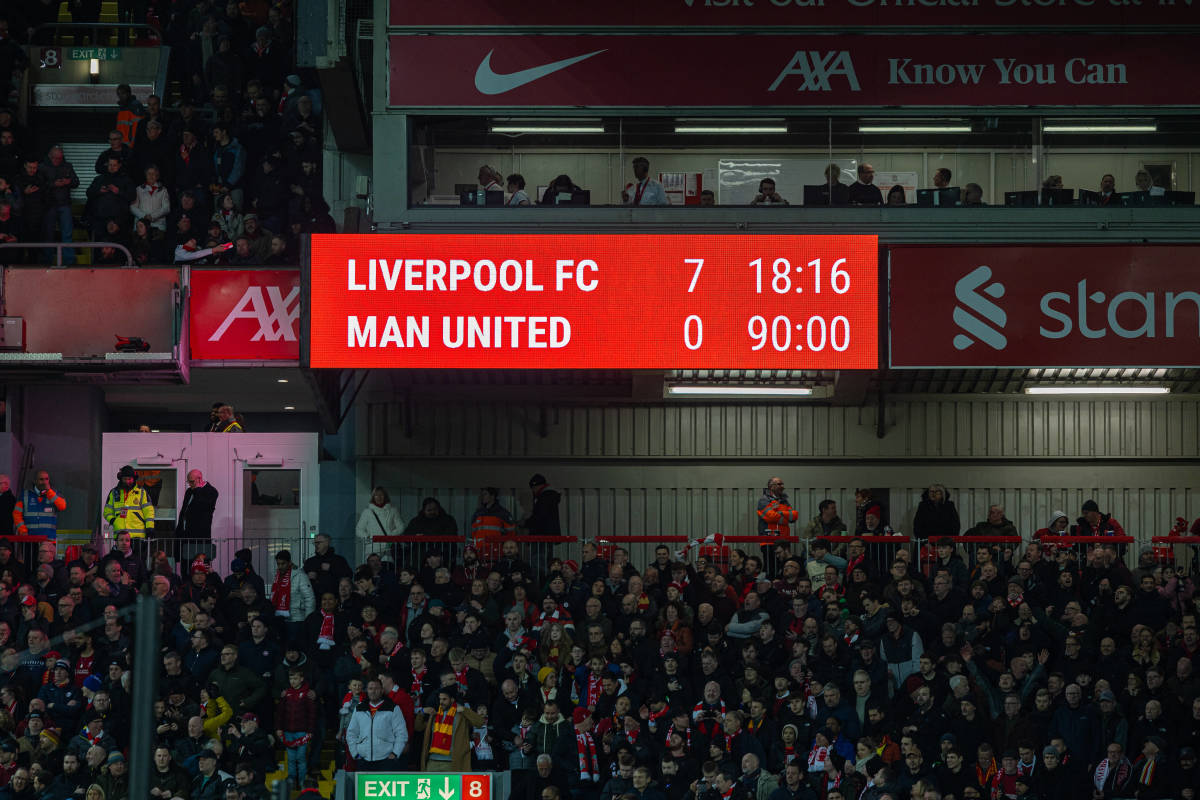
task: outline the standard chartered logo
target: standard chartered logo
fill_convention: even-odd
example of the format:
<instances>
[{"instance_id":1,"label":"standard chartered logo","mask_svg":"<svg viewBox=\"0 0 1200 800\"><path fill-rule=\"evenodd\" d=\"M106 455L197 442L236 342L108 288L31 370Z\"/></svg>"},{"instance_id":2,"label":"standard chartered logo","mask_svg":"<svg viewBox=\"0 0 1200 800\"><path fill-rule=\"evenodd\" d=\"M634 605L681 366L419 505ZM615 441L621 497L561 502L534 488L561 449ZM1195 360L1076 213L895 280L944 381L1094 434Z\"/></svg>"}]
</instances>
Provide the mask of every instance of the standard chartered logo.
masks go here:
<instances>
[{"instance_id":1,"label":"standard chartered logo","mask_svg":"<svg viewBox=\"0 0 1200 800\"><path fill-rule=\"evenodd\" d=\"M988 297L998 299L1004 296L1005 288L1000 282L991 282L992 272L989 266L979 266L959 280L955 286L955 296L958 302L953 311L953 320L963 333L956 334L952 342L957 350L964 350L979 340L996 350L1003 350L1008 342L1002 331L1007 321L1006 312Z\"/></svg>"}]
</instances>

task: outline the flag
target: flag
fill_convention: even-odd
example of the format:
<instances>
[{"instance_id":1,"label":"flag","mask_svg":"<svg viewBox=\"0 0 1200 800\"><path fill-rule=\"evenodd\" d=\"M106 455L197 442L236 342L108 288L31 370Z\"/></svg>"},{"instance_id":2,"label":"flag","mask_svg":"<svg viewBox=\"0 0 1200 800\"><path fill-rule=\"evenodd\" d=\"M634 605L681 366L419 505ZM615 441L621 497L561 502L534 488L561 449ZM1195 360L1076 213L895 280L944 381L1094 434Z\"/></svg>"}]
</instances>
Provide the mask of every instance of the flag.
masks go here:
<instances>
[{"instance_id":1,"label":"flag","mask_svg":"<svg viewBox=\"0 0 1200 800\"><path fill-rule=\"evenodd\" d=\"M721 533L712 533L705 537L688 542L682 550L676 551L675 555L679 561L685 561L692 550L696 550L705 545L711 544L722 545L724 541L724 535Z\"/></svg>"}]
</instances>

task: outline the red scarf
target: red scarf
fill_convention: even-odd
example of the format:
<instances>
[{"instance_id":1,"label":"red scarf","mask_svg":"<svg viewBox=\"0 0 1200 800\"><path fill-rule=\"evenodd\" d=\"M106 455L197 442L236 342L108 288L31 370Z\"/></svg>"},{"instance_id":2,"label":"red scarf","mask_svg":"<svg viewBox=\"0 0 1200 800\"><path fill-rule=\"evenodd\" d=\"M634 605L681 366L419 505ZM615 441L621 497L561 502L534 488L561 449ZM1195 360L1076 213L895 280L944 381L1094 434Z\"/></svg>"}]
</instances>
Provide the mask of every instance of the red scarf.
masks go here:
<instances>
[{"instance_id":1,"label":"red scarf","mask_svg":"<svg viewBox=\"0 0 1200 800\"><path fill-rule=\"evenodd\" d=\"M589 672L585 707L590 708L594 707L598 702L602 688L601 679L593 674Z\"/></svg>"},{"instance_id":2,"label":"red scarf","mask_svg":"<svg viewBox=\"0 0 1200 800\"><path fill-rule=\"evenodd\" d=\"M579 772L582 780L598 783L600 779L598 758L594 740L590 733L577 731L576 736Z\"/></svg>"},{"instance_id":3,"label":"red scarf","mask_svg":"<svg viewBox=\"0 0 1200 800\"><path fill-rule=\"evenodd\" d=\"M684 730L683 735L686 748L690 753L692 745L692 729L689 727ZM668 729L664 743L669 746L669 742L671 735L677 732L676 727L672 724Z\"/></svg>"},{"instance_id":4,"label":"red scarf","mask_svg":"<svg viewBox=\"0 0 1200 800\"><path fill-rule=\"evenodd\" d=\"M335 619L333 614L320 609L321 618L321 623L318 635L318 644L322 650L327 650L332 648L335 644L334 637L334 625Z\"/></svg>"},{"instance_id":5,"label":"red scarf","mask_svg":"<svg viewBox=\"0 0 1200 800\"><path fill-rule=\"evenodd\" d=\"M427 668L422 668L419 672L415 670L412 671L412 681L410 694L418 698L422 696L423 679L427 672Z\"/></svg>"},{"instance_id":6,"label":"red scarf","mask_svg":"<svg viewBox=\"0 0 1200 800\"><path fill-rule=\"evenodd\" d=\"M291 593L290 587L291 581L291 567L277 572L276 578L272 585L271 596L272 605L276 611L290 611Z\"/></svg>"},{"instance_id":7,"label":"red scarf","mask_svg":"<svg viewBox=\"0 0 1200 800\"><path fill-rule=\"evenodd\" d=\"M438 754L447 756L451 753L453 726L458 704L452 703L447 709L440 709L436 711L432 720L432 733L429 748L430 754Z\"/></svg>"},{"instance_id":8,"label":"red scarf","mask_svg":"<svg viewBox=\"0 0 1200 800\"><path fill-rule=\"evenodd\" d=\"M465 689L468 685L467 675L469 666L465 665L461 671L455 671L456 682Z\"/></svg>"}]
</instances>

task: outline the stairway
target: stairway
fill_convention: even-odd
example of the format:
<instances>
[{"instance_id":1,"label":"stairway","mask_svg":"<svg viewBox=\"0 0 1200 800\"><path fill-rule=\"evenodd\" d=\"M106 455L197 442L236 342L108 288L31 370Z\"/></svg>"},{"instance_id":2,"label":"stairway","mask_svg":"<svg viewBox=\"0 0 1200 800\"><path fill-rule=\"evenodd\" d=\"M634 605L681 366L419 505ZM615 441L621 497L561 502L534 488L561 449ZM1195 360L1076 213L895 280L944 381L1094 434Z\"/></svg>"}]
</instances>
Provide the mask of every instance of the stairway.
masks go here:
<instances>
[{"instance_id":1,"label":"stairway","mask_svg":"<svg viewBox=\"0 0 1200 800\"><path fill-rule=\"evenodd\" d=\"M318 775L318 790L323 798L333 798L335 784L334 776L340 764L341 744L327 736L320 755L319 762L321 766ZM286 781L288 774L286 755L285 749L280 748L277 752L277 762L276 769L265 776L265 785L269 791L274 792L276 783L281 780ZM299 794L298 790L293 789L290 795L293 799Z\"/></svg>"}]
</instances>

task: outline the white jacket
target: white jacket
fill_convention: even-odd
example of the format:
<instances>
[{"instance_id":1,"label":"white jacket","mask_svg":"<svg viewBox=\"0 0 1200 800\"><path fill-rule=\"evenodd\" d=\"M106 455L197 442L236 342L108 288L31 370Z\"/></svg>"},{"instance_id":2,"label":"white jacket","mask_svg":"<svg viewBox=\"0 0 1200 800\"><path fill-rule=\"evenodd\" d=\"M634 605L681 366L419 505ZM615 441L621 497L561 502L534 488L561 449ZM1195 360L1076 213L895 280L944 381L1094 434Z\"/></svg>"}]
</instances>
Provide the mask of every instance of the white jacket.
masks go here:
<instances>
[{"instance_id":1,"label":"white jacket","mask_svg":"<svg viewBox=\"0 0 1200 800\"><path fill-rule=\"evenodd\" d=\"M360 541L369 543L374 536L385 535L392 536L402 534L404 524L398 511L392 504L388 503L381 507L370 504L363 510L356 527L356 538Z\"/></svg>"},{"instance_id":2,"label":"white jacket","mask_svg":"<svg viewBox=\"0 0 1200 800\"><path fill-rule=\"evenodd\" d=\"M144 184L136 188L136 201L130 205L130 210L135 219L145 218L148 223L161 231L166 231L166 218L170 211L170 205L169 192L160 185L156 185L151 192L151 187Z\"/></svg>"},{"instance_id":3,"label":"white jacket","mask_svg":"<svg viewBox=\"0 0 1200 800\"><path fill-rule=\"evenodd\" d=\"M405 751L408 741L407 725L402 711L389 699L385 697L373 715L368 701L361 702L352 713L346 734L346 743L353 758L368 761L377 761L399 756Z\"/></svg>"},{"instance_id":4,"label":"white jacket","mask_svg":"<svg viewBox=\"0 0 1200 800\"><path fill-rule=\"evenodd\" d=\"M292 622L301 623L316 610L316 604L314 592L310 581L307 575L300 567L293 565L290 578L290 590L291 594L288 620ZM268 587L268 600L270 597L270 587Z\"/></svg>"}]
</instances>

